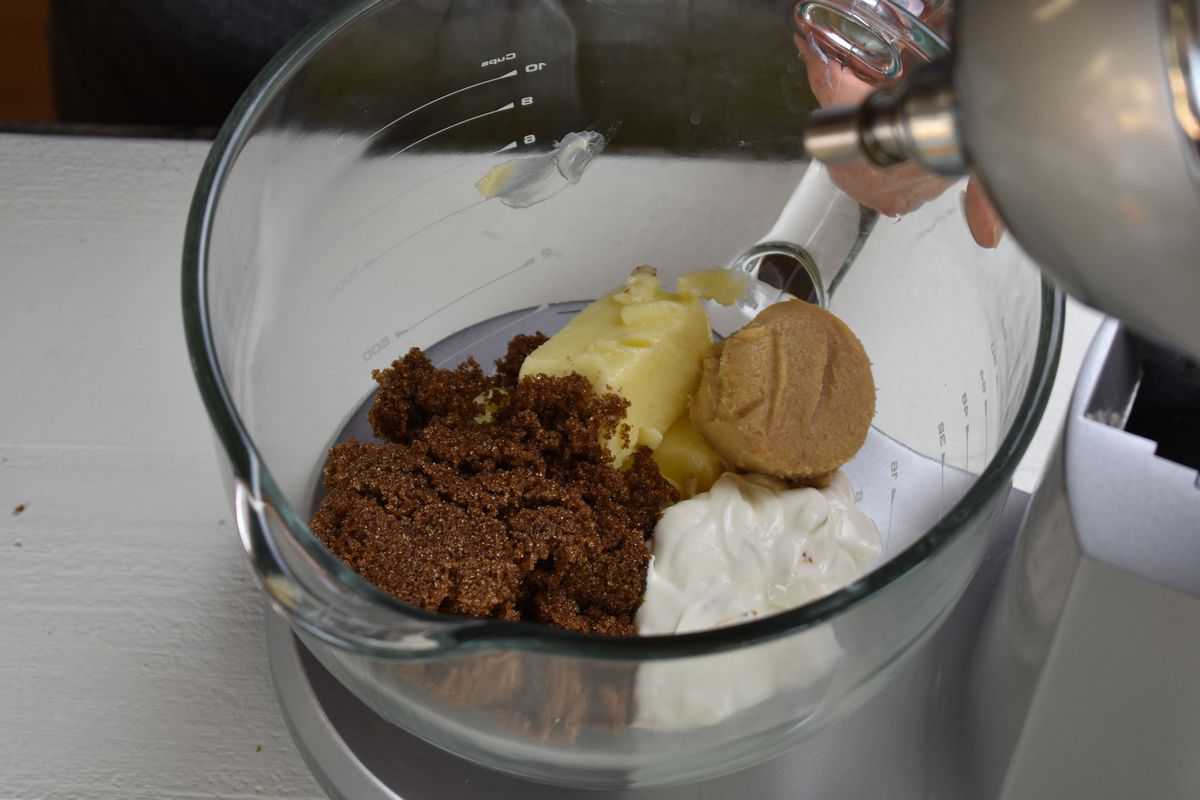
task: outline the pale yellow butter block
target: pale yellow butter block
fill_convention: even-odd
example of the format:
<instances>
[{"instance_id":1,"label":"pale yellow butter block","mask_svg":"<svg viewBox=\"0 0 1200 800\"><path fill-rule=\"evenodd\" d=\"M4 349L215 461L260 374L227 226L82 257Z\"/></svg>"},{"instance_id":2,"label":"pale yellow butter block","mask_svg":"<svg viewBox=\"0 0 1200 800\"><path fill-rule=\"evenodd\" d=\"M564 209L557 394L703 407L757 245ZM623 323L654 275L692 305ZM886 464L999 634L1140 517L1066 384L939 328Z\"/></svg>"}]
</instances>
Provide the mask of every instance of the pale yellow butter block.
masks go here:
<instances>
[{"instance_id":1,"label":"pale yellow butter block","mask_svg":"<svg viewBox=\"0 0 1200 800\"><path fill-rule=\"evenodd\" d=\"M661 472L675 487L684 499L709 490L724 471L720 457L690 420L689 415L683 414L665 433L661 443L654 453L654 458Z\"/></svg>"},{"instance_id":2,"label":"pale yellow butter block","mask_svg":"<svg viewBox=\"0 0 1200 800\"><path fill-rule=\"evenodd\" d=\"M699 379L703 357L711 343L710 326L700 298L697 294L675 294L662 289L652 269L638 268L622 289L590 304L557 333L528 356L522 365L521 377L536 374L552 375L581 374L600 392L615 392L630 402L625 421L631 431L628 444L615 437L609 444L617 464L622 463L637 444L658 448L664 434L677 419L686 416L686 407Z\"/></svg>"}]
</instances>

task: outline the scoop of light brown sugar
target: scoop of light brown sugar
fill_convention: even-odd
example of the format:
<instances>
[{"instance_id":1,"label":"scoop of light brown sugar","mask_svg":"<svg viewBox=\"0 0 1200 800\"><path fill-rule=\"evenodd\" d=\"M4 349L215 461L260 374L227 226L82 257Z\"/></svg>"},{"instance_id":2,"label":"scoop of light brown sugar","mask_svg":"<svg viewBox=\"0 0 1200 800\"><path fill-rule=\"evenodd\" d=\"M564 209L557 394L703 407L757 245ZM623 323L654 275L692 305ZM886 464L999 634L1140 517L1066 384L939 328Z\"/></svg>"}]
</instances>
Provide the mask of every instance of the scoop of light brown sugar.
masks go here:
<instances>
[{"instance_id":1,"label":"scoop of light brown sugar","mask_svg":"<svg viewBox=\"0 0 1200 800\"><path fill-rule=\"evenodd\" d=\"M732 337L713 346L704 359L700 383L690 407L692 421L728 466L744 471L763 473L793 480L810 481L829 474L851 459L864 443L875 409L875 388L868 358L859 340L843 322L828 311L803 301L793 300L770 306Z\"/></svg>"}]
</instances>

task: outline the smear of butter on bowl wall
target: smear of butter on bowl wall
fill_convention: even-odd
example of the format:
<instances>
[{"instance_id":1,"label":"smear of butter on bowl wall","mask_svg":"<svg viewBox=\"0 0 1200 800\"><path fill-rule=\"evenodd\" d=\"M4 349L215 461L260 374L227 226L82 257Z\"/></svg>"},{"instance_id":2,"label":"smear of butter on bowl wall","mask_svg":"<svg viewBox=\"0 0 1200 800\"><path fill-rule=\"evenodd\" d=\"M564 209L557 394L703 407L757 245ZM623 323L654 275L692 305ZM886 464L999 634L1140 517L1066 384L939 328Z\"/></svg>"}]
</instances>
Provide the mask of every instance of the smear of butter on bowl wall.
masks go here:
<instances>
[{"instance_id":1,"label":"smear of butter on bowl wall","mask_svg":"<svg viewBox=\"0 0 1200 800\"><path fill-rule=\"evenodd\" d=\"M524 156L505 161L491 168L475 185L484 199L498 199L501 203L514 208L527 208L550 198L569 186L579 182L588 166L603 149L606 141L604 136L594 131L567 133L549 152Z\"/></svg>"}]
</instances>

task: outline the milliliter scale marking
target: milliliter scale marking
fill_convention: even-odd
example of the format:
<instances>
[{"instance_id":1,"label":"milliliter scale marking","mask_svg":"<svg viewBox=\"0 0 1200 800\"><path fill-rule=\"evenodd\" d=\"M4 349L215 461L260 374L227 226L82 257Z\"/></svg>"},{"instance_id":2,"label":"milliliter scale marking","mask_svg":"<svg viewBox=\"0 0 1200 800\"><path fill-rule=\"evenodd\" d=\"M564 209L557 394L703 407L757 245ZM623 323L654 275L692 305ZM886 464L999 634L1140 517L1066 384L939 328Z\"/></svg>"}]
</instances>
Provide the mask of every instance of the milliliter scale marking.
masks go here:
<instances>
[{"instance_id":1,"label":"milliliter scale marking","mask_svg":"<svg viewBox=\"0 0 1200 800\"><path fill-rule=\"evenodd\" d=\"M477 81L445 93L402 113L369 135L365 142L371 142L404 120L447 99L484 86L516 78L523 74L539 73L548 67L547 62L529 62L522 67L510 69L503 74ZM468 206L456 209L416 229L374 256L365 260L341 278L328 295L332 300L361 273L416 236L485 201L481 200ZM410 143L390 154L386 160L390 160L442 134L480 119L535 105L534 95L526 95L493 109L479 113L445 126ZM531 145L537 143L537 135L529 133L498 148L490 155L496 155L518 149L522 145ZM480 61L480 69L515 62L519 53L512 51L498 57ZM375 353L364 352L364 360L374 357L381 349L378 342L373 346ZM368 217L385 210L389 206L385 204L371 211ZM446 172L452 172L467 159Z\"/></svg>"},{"instance_id":2,"label":"milliliter scale marking","mask_svg":"<svg viewBox=\"0 0 1200 800\"><path fill-rule=\"evenodd\" d=\"M945 483L946 447L947 441L945 423L944 421L939 421L937 426L938 438L938 442L940 450L940 480L939 495L942 500L942 507L944 508Z\"/></svg>"},{"instance_id":3,"label":"milliliter scale marking","mask_svg":"<svg viewBox=\"0 0 1200 800\"><path fill-rule=\"evenodd\" d=\"M889 509L886 537L886 541L890 542L894 518L895 502L897 490L894 485L890 490ZM890 477L893 482L898 481L900 475L899 460L891 460L889 468Z\"/></svg>"},{"instance_id":4,"label":"milliliter scale marking","mask_svg":"<svg viewBox=\"0 0 1200 800\"><path fill-rule=\"evenodd\" d=\"M988 412L988 387L983 368L979 370L979 374L981 395L983 396L983 433L984 437L983 444L983 454L985 466L988 459L988 435L989 431Z\"/></svg>"},{"instance_id":5,"label":"milliliter scale marking","mask_svg":"<svg viewBox=\"0 0 1200 800\"><path fill-rule=\"evenodd\" d=\"M964 417L966 420L964 427L964 459L963 468L969 470L970 466L969 458L970 452L969 444L970 440L969 401L967 392L963 392L961 396L961 403Z\"/></svg>"}]
</instances>

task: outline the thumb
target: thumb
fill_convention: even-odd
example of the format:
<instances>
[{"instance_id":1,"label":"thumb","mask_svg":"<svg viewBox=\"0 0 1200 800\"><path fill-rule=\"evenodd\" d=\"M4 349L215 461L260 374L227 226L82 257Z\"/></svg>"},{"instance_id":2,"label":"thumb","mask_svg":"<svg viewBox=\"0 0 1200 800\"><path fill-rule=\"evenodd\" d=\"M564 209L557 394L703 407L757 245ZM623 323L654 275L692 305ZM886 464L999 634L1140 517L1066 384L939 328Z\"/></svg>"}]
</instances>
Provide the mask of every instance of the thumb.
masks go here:
<instances>
[{"instance_id":1,"label":"thumb","mask_svg":"<svg viewBox=\"0 0 1200 800\"><path fill-rule=\"evenodd\" d=\"M973 176L969 181L963 196L963 209L968 227L977 244L985 248L995 248L1001 240L1004 230L1003 222L988 197L981 183Z\"/></svg>"}]
</instances>

